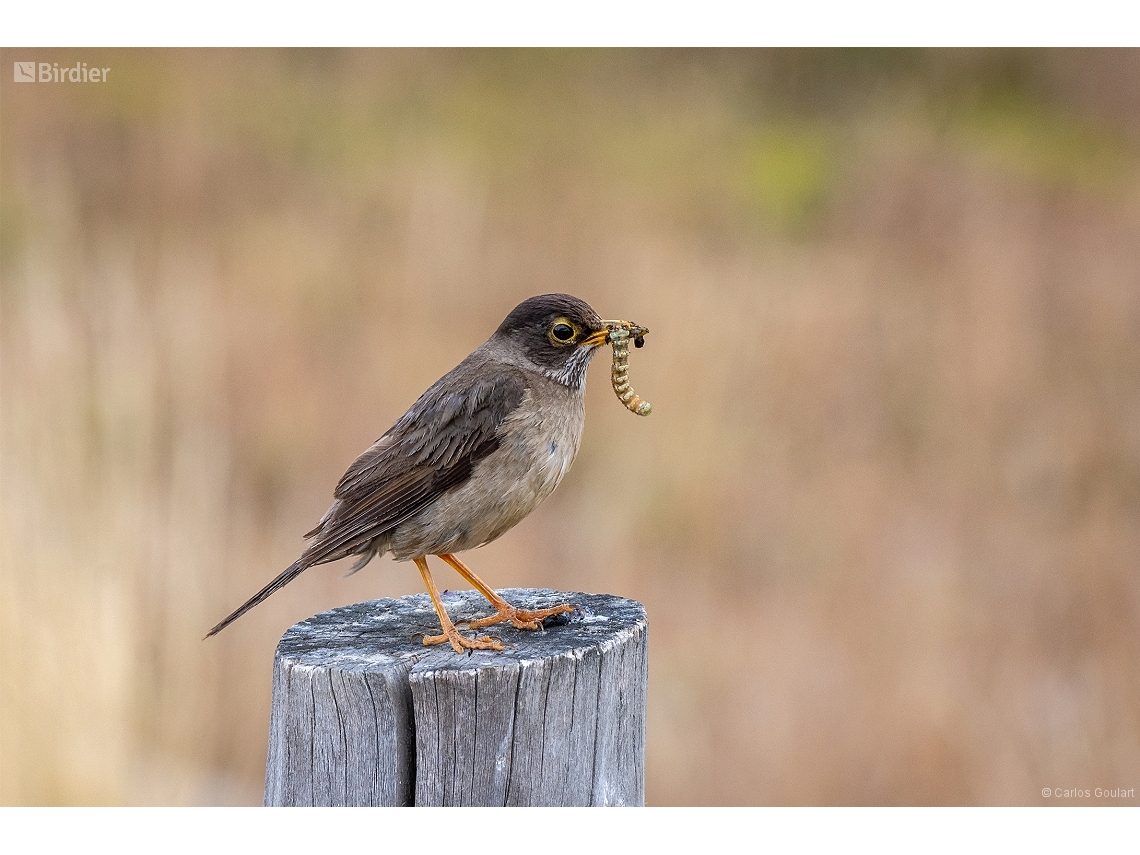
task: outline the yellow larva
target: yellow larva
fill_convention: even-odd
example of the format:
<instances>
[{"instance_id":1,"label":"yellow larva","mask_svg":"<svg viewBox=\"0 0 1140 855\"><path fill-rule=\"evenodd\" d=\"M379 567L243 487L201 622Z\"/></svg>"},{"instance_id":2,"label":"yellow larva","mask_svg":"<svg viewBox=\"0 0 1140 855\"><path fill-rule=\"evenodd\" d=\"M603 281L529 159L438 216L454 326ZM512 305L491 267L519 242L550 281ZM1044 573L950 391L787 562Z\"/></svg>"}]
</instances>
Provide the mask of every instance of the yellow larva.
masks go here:
<instances>
[{"instance_id":1,"label":"yellow larva","mask_svg":"<svg viewBox=\"0 0 1140 855\"><path fill-rule=\"evenodd\" d=\"M641 416L649 416L652 406L635 393L629 383L628 378L629 341L632 335L636 344L640 346L648 330L633 324L623 323L619 326L615 325L610 331L609 339L613 349L613 361L611 373L611 382L616 395L631 412Z\"/></svg>"}]
</instances>

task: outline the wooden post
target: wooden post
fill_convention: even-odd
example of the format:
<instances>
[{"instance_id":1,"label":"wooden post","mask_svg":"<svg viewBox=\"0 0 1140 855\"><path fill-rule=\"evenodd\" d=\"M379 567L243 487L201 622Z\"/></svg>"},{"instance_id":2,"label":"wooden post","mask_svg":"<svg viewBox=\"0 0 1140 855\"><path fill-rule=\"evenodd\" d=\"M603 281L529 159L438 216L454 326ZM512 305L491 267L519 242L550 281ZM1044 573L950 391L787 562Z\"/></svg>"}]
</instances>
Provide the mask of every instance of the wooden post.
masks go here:
<instances>
[{"instance_id":1,"label":"wooden post","mask_svg":"<svg viewBox=\"0 0 1140 855\"><path fill-rule=\"evenodd\" d=\"M515 606L534 609L570 601L582 610L547 621L545 631L518 631L506 623L482 631L500 637L508 650L457 655L448 645L425 648L420 637L440 630L427 594L366 602L325 612L290 628L279 643L275 657L265 805L643 805L647 669L647 623L643 607L637 602L608 595L568 594L532 589L508 589L499 592ZM489 603L474 591L444 592L443 601L454 621L469 620L490 614Z\"/></svg>"}]
</instances>

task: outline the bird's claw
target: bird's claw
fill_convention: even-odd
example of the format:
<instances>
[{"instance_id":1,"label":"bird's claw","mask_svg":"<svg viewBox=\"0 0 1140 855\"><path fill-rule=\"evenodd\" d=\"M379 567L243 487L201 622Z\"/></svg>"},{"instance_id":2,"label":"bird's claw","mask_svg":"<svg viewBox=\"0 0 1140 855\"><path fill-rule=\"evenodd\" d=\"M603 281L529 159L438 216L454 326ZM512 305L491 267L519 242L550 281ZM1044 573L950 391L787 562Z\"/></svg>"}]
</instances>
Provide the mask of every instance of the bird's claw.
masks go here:
<instances>
[{"instance_id":1,"label":"bird's claw","mask_svg":"<svg viewBox=\"0 0 1140 855\"><path fill-rule=\"evenodd\" d=\"M488 617L467 622L469 628L476 629L509 621L515 628L522 630L538 630L543 628L542 621L554 615L573 612L578 607L567 604L563 604L549 609L529 610L519 609L509 605L499 607L496 613Z\"/></svg>"},{"instance_id":2,"label":"bird's claw","mask_svg":"<svg viewBox=\"0 0 1140 855\"><path fill-rule=\"evenodd\" d=\"M492 650L501 651L506 648L501 642L489 636L480 636L476 638L468 638L452 627L442 634L433 636L424 636L422 643L427 647L449 642L457 654L462 654L465 649L469 652L473 650Z\"/></svg>"}]
</instances>

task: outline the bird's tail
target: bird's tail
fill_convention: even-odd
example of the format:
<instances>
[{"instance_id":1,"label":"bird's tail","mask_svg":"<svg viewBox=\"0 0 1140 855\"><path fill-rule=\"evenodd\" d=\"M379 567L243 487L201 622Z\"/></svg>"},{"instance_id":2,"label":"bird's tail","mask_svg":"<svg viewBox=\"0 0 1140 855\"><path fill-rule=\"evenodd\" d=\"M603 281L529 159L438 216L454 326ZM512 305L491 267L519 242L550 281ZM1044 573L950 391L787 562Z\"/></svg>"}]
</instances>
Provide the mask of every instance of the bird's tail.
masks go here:
<instances>
[{"instance_id":1,"label":"bird's tail","mask_svg":"<svg viewBox=\"0 0 1140 855\"><path fill-rule=\"evenodd\" d=\"M302 556L235 611L221 621L208 632L204 638L208 638L218 633L293 579L310 566L313 563Z\"/></svg>"}]
</instances>

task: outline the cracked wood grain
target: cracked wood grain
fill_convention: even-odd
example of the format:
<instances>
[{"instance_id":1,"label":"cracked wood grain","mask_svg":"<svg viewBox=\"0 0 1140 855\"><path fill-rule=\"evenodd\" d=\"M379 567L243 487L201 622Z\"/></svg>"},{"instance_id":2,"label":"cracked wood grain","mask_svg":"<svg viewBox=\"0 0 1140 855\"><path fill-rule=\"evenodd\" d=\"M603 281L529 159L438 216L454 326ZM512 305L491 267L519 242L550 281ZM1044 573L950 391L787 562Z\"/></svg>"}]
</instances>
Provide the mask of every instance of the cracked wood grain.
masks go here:
<instances>
[{"instance_id":1,"label":"cracked wood grain","mask_svg":"<svg viewBox=\"0 0 1140 855\"><path fill-rule=\"evenodd\" d=\"M643 805L648 624L641 604L609 595L568 594L532 589L507 589L499 592L517 606L534 609L568 601L582 606L581 611L549 621L544 631L528 632L493 626L508 650L459 656L448 647L423 648L418 636L439 631L427 594L372 601L325 612L291 628L282 638L275 657L265 805ZM490 610L484 598L471 591L444 593L444 604L456 621L484 616Z\"/></svg>"}]
</instances>

